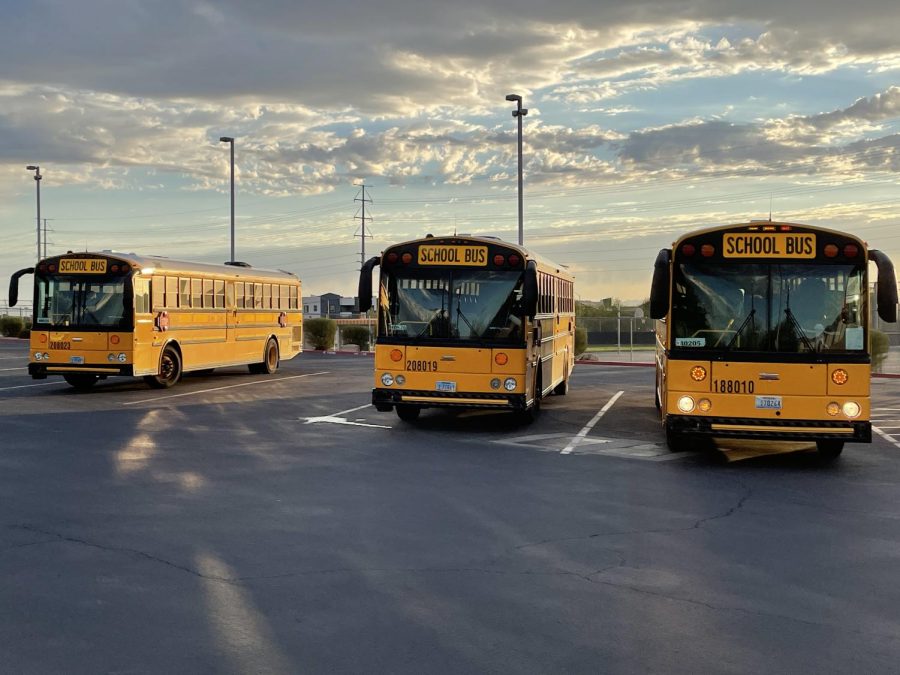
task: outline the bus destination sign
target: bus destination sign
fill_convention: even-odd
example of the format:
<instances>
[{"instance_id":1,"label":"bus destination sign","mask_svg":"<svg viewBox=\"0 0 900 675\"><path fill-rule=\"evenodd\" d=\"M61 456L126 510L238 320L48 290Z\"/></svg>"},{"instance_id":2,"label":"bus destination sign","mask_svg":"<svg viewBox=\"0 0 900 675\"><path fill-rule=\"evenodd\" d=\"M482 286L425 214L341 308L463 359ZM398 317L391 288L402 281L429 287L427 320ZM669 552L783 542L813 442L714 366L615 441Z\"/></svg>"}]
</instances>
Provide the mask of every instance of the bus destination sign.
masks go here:
<instances>
[{"instance_id":1,"label":"bus destination sign","mask_svg":"<svg viewBox=\"0 0 900 675\"><path fill-rule=\"evenodd\" d=\"M724 233L723 238L723 258L753 258L764 257L806 259L816 258L816 236L812 233L795 233L775 232L755 233L741 232L739 233Z\"/></svg>"},{"instance_id":2,"label":"bus destination sign","mask_svg":"<svg viewBox=\"0 0 900 675\"><path fill-rule=\"evenodd\" d=\"M418 261L419 265L450 265L473 266L485 266L488 261L488 246L459 246L437 245L419 245Z\"/></svg>"},{"instance_id":3,"label":"bus destination sign","mask_svg":"<svg viewBox=\"0 0 900 675\"><path fill-rule=\"evenodd\" d=\"M59 262L59 273L64 274L104 274L107 270L107 259L86 258L84 259L78 258L68 259L62 258Z\"/></svg>"}]
</instances>

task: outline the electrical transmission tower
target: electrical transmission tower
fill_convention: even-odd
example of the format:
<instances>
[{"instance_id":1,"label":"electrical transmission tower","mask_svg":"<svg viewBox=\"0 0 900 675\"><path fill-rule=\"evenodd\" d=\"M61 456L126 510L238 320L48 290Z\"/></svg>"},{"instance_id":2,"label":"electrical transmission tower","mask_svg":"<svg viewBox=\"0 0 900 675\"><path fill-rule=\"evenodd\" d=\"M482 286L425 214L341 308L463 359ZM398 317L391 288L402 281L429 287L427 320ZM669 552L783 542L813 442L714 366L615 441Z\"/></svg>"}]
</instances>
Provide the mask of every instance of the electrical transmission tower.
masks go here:
<instances>
[{"instance_id":1,"label":"electrical transmission tower","mask_svg":"<svg viewBox=\"0 0 900 675\"><path fill-rule=\"evenodd\" d=\"M373 238L367 227L366 203L372 204L372 200L366 198L366 186L364 183L360 184L353 184L361 188L361 196L354 198L354 202L361 202L361 207L355 218L360 219L361 223L354 235L361 237L360 262L360 270L366 261L365 246L365 242L366 238ZM370 215L367 220L372 220Z\"/></svg>"}]
</instances>

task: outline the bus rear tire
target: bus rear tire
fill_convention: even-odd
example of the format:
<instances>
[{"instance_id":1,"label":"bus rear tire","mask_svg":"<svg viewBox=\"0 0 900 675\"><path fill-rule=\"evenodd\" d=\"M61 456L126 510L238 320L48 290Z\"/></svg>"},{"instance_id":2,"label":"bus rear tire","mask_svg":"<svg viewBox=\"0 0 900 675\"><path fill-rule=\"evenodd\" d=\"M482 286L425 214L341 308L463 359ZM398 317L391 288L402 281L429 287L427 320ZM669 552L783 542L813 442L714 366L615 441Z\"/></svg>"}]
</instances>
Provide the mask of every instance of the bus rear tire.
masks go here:
<instances>
[{"instance_id":1,"label":"bus rear tire","mask_svg":"<svg viewBox=\"0 0 900 675\"><path fill-rule=\"evenodd\" d=\"M169 345L164 348L160 361L160 369L158 375L145 376L145 382L153 388L161 389L173 387L180 380L182 373L182 363L180 355L178 351L175 347Z\"/></svg>"},{"instance_id":2,"label":"bus rear tire","mask_svg":"<svg viewBox=\"0 0 900 675\"><path fill-rule=\"evenodd\" d=\"M274 339L270 338L267 342L264 352L264 358L262 362L254 364L249 364L248 368L252 374L274 374L278 369L280 361L279 349L277 343Z\"/></svg>"},{"instance_id":3,"label":"bus rear tire","mask_svg":"<svg viewBox=\"0 0 900 675\"><path fill-rule=\"evenodd\" d=\"M691 449L691 437L666 429L666 442L667 446L671 452L685 452Z\"/></svg>"},{"instance_id":4,"label":"bus rear tire","mask_svg":"<svg viewBox=\"0 0 900 675\"><path fill-rule=\"evenodd\" d=\"M411 423L417 420L421 411L420 407L403 404L398 404L396 407L396 412L398 416L402 421Z\"/></svg>"},{"instance_id":5,"label":"bus rear tire","mask_svg":"<svg viewBox=\"0 0 900 675\"><path fill-rule=\"evenodd\" d=\"M830 461L834 460L841 455L844 445L844 440L825 439L816 441L817 451L819 455L823 460Z\"/></svg>"},{"instance_id":6,"label":"bus rear tire","mask_svg":"<svg viewBox=\"0 0 900 675\"><path fill-rule=\"evenodd\" d=\"M75 389L78 391L89 391L99 379L97 375L83 374L68 374L64 376L64 380Z\"/></svg>"}]
</instances>

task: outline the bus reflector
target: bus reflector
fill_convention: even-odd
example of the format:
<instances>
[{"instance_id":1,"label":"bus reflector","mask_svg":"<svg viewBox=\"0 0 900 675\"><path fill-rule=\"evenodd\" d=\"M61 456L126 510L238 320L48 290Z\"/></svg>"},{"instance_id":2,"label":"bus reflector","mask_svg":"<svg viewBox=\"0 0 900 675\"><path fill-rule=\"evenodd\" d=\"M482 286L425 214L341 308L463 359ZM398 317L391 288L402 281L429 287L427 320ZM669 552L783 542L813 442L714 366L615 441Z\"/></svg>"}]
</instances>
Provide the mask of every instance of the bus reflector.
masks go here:
<instances>
[{"instance_id":1,"label":"bus reflector","mask_svg":"<svg viewBox=\"0 0 900 675\"><path fill-rule=\"evenodd\" d=\"M694 255L696 251L695 246L691 244L684 244L681 248L682 255L689 257Z\"/></svg>"},{"instance_id":2,"label":"bus reflector","mask_svg":"<svg viewBox=\"0 0 900 675\"><path fill-rule=\"evenodd\" d=\"M709 244L705 244L701 246L701 254L705 257L710 257L714 255L715 251L715 247Z\"/></svg>"},{"instance_id":3,"label":"bus reflector","mask_svg":"<svg viewBox=\"0 0 900 675\"><path fill-rule=\"evenodd\" d=\"M41 334L40 337L40 341L42 344L47 342L48 338L46 334Z\"/></svg>"},{"instance_id":4,"label":"bus reflector","mask_svg":"<svg viewBox=\"0 0 900 675\"><path fill-rule=\"evenodd\" d=\"M494 359L497 364L502 366L508 364L508 354L500 352L496 354Z\"/></svg>"},{"instance_id":5,"label":"bus reflector","mask_svg":"<svg viewBox=\"0 0 900 675\"><path fill-rule=\"evenodd\" d=\"M119 336L117 335L111 335L110 338L110 342L115 345L119 344L120 340Z\"/></svg>"},{"instance_id":6,"label":"bus reflector","mask_svg":"<svg viewBox=\"0 0 900 675\"><path fill-rule=\"evenodd\" d=\"M841 409L840 405L836 402L829 402L826 407L826 412L831 416L837 416Z\"/></svg>"},{"instance_id":7,"label":"bus reflector","mask_svg":"<svg viewBox=\"0 0 900 675\"><path fill-rule=\"evenodd\" d=\"M838 385L843 385L849 380L849 376L846 370L840 368L833 371L831 375L831 378L834 383Z\"/></svg>"},{"instance_id":8,"label":"bus reflector","mask_svg":"<svg viewBox=\"0 0 900 675\"><path fill-rule=\"evenodd\" d=\"M707 377L707 372L705 368L701 366L694 366L690 372L692 379L698 382L702 381Z\"/></svg>"},{"instance_id":9,"label":"bus reflector","mask_svg":"<svg viewBox=\"0 0 900 675\"><path fill-rule=\"evenodd\" d=\"M824 255L829 258L833 258L837 256L839 251L837 245L833 244L827 244L823 250Z\"/></svg>"},{"instance_id":10,"label":"bus reflector","mask_svg":"<svg viewBox=\"0 0 900 675\"><path fill-rule=\"evenodd\" d=\"M393 349L390 353L391 360L397 362L401 361L403 356L403 352L399 349Z\"/></svg>"},{"instance_id":11,"label":"bus reflector","mask_svg":"<svg viewBox=\"0 0 900 675\"><path fill-rule=\"evenodd\" d=\"M854 244L846 244L843 250L844 256L848 258L854 258L858 256L859 250L858 246Z\"/></svg>"},{"instance_id":12,"label":"bus reflector","mask_svg":"<svg viewBox=\"0 0 900 675\"><path fill-rule=\"evenodd\" d=\"M502 266L504 265L506 261L505 257L501 254L496 254L493 259L494 265L498 266Z\"/></svg>"},{"instance_id":13,"label":"bus reflector","mask_svg":"<svg viewBox=\"0 0 900 675\"><path fill-rule=\"evenodd\" d=\"M704 413L708 412L711 408L711 400L703 398L699 400L698 405L698 410Z\"/></svg>"}]
</instances>

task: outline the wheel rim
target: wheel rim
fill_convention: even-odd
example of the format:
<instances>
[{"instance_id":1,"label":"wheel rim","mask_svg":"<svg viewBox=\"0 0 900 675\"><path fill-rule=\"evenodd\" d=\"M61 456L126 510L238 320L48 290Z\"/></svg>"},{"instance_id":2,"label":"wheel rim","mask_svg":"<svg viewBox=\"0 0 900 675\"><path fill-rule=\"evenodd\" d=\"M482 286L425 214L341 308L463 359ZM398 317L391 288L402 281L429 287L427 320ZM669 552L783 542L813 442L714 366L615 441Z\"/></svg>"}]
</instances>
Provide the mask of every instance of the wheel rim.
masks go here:
<instances>
[{"instance_id":1,"label":"wheel rim","mask_svg":"<svg viewBox=\"0 0 900 675\"><path fill-rule=\"evenodd\" d=\"M273 343L269 343L269 347L267 351L267 364L270 370L272 370L277 367L278 359L278 355L277 346Z\"/></svg>"},{"instance_id":2,"label":"wheel rim","mask_svg":"<svg viewBox=\"0 0 900 675\"><path fill-rule=\"evenodd\" d=\"M174 357L171 352L166 351L163 356L161 366L161 379L167 382L173 381L177 374L177 365Z\"/></svg>"}]
</instances>

